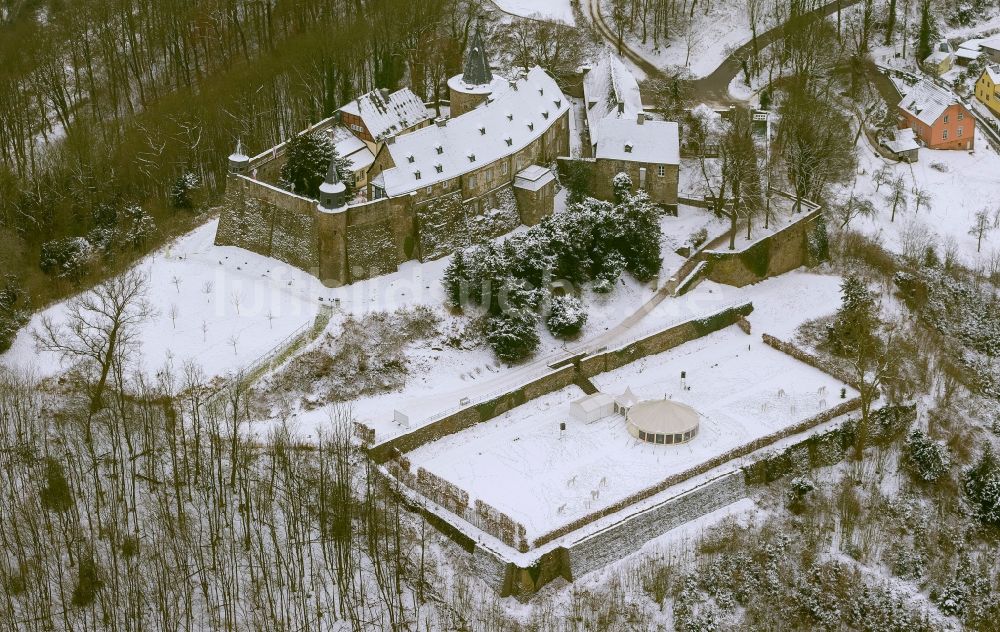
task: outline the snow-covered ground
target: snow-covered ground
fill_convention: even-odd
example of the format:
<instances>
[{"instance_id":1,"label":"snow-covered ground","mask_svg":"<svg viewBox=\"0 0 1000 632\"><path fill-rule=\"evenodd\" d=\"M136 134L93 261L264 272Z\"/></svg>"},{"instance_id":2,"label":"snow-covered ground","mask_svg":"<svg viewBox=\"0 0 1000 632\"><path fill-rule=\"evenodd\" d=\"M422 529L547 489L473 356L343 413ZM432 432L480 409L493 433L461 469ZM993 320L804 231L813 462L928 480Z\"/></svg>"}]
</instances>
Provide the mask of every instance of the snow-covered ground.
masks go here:
<instances>
[{"instance_id":1,"label":"snow-covered ground","mask_svg":"<svg viewBox=\"0 0 1000 632\"><path fill-rule=\"evenodd\" d=\"M890 250L899 253L924 245L934 245L940 257L948 247L953 249L964 264L975 267L988 260L996 250L1000 253L1000 231L993 222L998 209L997 194L1000 189L1000 157L977 129L974 152L919 149L919 162L892 164L879 157L864 143L859 144L859 170L864 172L840 196L845 197L851 193L871 199L879 213L877 218L852 220L851 227L878 238ZM888 163L892 178L902 175L906 183L907 199L906 209L898 210L894 221L890 222L892 203L888 200L889 186L882 184L877 192L871 175ZM986 210L991 221L982 241L981 251L977 252L977 237L970 234L977 212ZM913 191L918 188L930 194L931 202L916 211Z\"/></svg>"},{"instance_id":2,"label":"snow-covered ground","mask_svg":"<svg viewBox=\"0 0 1000 632\"><path fill-rule=\"evenodd\" d=\"M683 15L670 25L670 34L667 40L654 43L651 32L647 34L646 43L642 41L641 34L629 33L626 37L628 46L658 67L685 71L695 78L707 76L717 69L731 51L750 41L752 36L745 3L734 0L721 0L705 5L698 5L691 20L690 27L682 23L688 17ZM758 25L758 33L763 33L774 25L768 1L764 2L763 18ZM606 23L612 27L610 0L602 0L602 12ZM692 35L688 36L689 27ZM708 6L708 12L703 11Z\"/></svg>"},{"instance_id":3,"label":"snow-covered ground","mask_svg":"<svg viewBox=\"0 0 1000 632\"><path fill-rule=\"evenodd\" d=\"M493 0L494 4L503 11L518 16L562 23L571 26L576 25L570 0Z\"/></svg>"},{"instance_id":4,"label":"snow-covered ground","mask_svg":"<svg viewBox=\"0 0 1000 632\"><path fill-rule=\"evenodd\" d=\"M142 260L138 265L148 274L147 299L157 314L141 326L141 366L148 373L158 371L170 360L176 368L190 360L201 366L208 376L225 374L250 364L289 336L312 323L319 309L311 277L273 260L236 248L213 245L218 220L212 220ZM31 333L47 315L57 323L65 317L66 301L35 314L30 323L18 335L11 349L0 357L1 363L32 368L40 375L49 376L59 371L62 365L59 357L53 353L37 351Z\"/></svg>"},{"instance_id":5,"label":"snow-covered ground","mask_svg":"<svg viewBox=\"0 0 1000 632\"><path fill-rule=\"evenodd\" d=\"M588 424L569 418L569 403L584 393L574 385L521 405L500 417L423 446L407 455L413 464L433 472L513 517L525 526L529 539L604 507L672 475L687 470L712 457L789 426L839 404L840 381L771 348L733 326L661 354L650 356L592 379L603 392L619 394L629 387L642 399L658 399L665 396L691 405L702 415L699 435L686 445L650 445L628 435L623 418L617 414ZM681 390L680 371L687 371L687 390ZM568 424L565 433L559 430L560 421Z\"/></svg>"}]
</instances>

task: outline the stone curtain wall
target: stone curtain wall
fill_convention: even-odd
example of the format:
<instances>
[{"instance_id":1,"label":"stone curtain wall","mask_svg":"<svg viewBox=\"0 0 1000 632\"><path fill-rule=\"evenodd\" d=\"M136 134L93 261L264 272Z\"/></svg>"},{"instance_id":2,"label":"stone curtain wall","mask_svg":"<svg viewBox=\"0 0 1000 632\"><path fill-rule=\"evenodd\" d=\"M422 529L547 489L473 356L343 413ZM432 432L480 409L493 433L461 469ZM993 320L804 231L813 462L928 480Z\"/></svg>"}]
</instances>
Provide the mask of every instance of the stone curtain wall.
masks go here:
<instances>
[{"instance_id":1,"label":"stone curtain wall","mask_svg":"<svg viewBox=\"0 0 1000 632\"><path fill-rule=\"evenodd\" d=\"M245 177L230 176L215 241L216 245L231 245L274 258L299 268L312 272L318 269L319 261L317 223L310 200L286 193Z\"/></svg>"},{"instance_id":2,"label":"stone curtain wall","mask_svg":"<svg viewBox=\"0 0 1000 632\"><path fill-rule=\"evenodd\" d=\"M391 223L387 219L363 224L355 224L347 227L346 236L347 258L351 282L393 272L397 270L397 249L394 241Z\"/></svg>"},{"instance_id":3,"label":"stone curtain wall","mask_svg":"<svg viewBox=\"0 0 1000 632\"><path fill-rule=\"evenodd\" d=\"M817 369L835 377L846 384L851 385L856 387L856 379L841 368L819 357L800 349L794 345L781 340L768 334L764 333L762 337L763 342L773 348Z\"/></svg>"},{"instance_id":4,"label":"stone curtain wall","mask_svg":"<svg viewBox=\"0 0 1000 632\"><path fill-rule=\"evenodd\" d=\"M422 260L431 260L446 256L459 249L506 234L522 224L512 186L505 185L476 199L462 201L461 190L450 193L417 205L416 211ZM482 206L482 213L477 213L477 204Z\"/></svg>"},{"instance_id":5,"label":"stone curtain wall","mask_svg":"<svg viewBox=\"0 0 1000 632\"><path fill-rule=\"evenodd\" d=\"M810 240L814 231L822 227L821 216L822 210L815 207L793 223L777 232L756 242L745 249L733 251L721 250L704 251L699 257L708 263L707 278L719 283L740 287L782 274L804 265L815 264L810 255Z\"/></svg>"}]
</instances>

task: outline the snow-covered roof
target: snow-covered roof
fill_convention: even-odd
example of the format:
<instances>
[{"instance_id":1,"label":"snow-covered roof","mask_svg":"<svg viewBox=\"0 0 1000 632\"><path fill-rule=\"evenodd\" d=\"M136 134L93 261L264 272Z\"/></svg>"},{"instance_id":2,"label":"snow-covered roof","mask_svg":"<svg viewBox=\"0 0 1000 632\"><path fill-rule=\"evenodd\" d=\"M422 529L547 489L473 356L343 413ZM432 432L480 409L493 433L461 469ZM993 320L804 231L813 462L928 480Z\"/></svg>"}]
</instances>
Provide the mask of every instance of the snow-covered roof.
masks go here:
<instances>
[{"instance_id":1,"label":"snow-covered roof","mask_svg":"<svg viewBox=\"0 0 1000 632\"><path fill-rule=\"evenodd\" d=\"M641 96L637 80L621 60L609 52L597 65L585 72L583 84L588 125L591 131L597 126L598 122L608 117L630 119L634 120L639 112L643 111Z\"/></svg>"},{"instance_id":2,"label":"snow-covered roof","mask_svg":"<svg viewBox=\"0 0 1000 632\"><path fill-rule=\"evenodd\" d=\"M888 148L895 153L899 153L916 149L919 149L919 144L916 140L914 130L907 128L896 130L894 139L885 143Z\"/></svg>"},{"instance_id":3,"label":"snow-covered roof","mask_svg":"<svg viewBox=\"0 0 1000 632\"><path fill-rule=\"evenodd\" d=\"M537 165L530 165L516 174L514 181L514 186L521 189L536 191L554 180L555 176L550 169Z\"/></svg>"},{"instance_id":4,"label":"snow-covered roof","mask_svg":"<svg viewBox=\"0 0 1000 632\"><path fill-rule=\"evenodd\" d=\"M465 82L462 75L456 75L448 80L448 85L451 89L468 94L489 94L496 98L509 87L509 81L501 75L494 75L489 84L469 84Z\"/></svg>"},{"instance_id":5,"label":"snow-covered roof","mask_svg":"<svg viewBox=\"0 0 1000 632\"><path fill-rule=\"evenodd\" d=\"M951 57L951 53L943 51L938 50L929 55L924 61L925 64L937 64Z\"/></svg>"},{"instance_id":6,"label":"snow-covered roof","mask_svg":"<svg viewBox=\"0 0 1000 632\"><path fill-rule=\"evenodd\" d=\"M634 394L630 387L626 387L625 391L619 396L615 398L619 406L629 408L639 402L639 398Z\"/></svg>"},{"instance_id":7,"label":"snow-covered roof","mask_svg":"<svg viewBox=\"0 0 1000 632\"><path fill-rule=\"evenodd\" d=\"M552 77L539 67L534 67L503 94L477 108L449 120L443 125L432 125L398 137L384 147L390 154L395 166L383 171L385 190L389 196L401 195L473 171L519 151L538 138L569 109L569 102Z\"/></svg>"},{"instance_id":8,"label":"snow-covered roof","mask_svg":"<svg viewBox=\"0 0 1000 632\"><path fill-rule=\"evenodd\" d=\"M984 73L988 76L994 85L1000 84L1000 65L991 65L993 64L985 66Z\"/></svg>"},{"instance_id":9,"label":"snow-covered roof","mask_svg":"<svg viewBox=\"0 0 1000 632\"><path fill-rule=\"evenodd\" d=\"M996 34L987 38L980 39L978 43L981 48L987 48L994 51L1000 51L1000 34Z\"/></svg>"},{"instance_id":10,"label":"snow-covered roof","mask_svg":"<svg viewBox=\"0 0 1000 632\"><path fill-rule=\"evenodd\" d=\"M356 136L344 126L333 126L329 131L330 138L338 155L349 159L355 171L364 169L371 165L374 160L374 155L365 142Z\"/></svg>"},{"instance_id":11,"label":"snow-covered roof","mask_svg":"<svg viewBox=\"0 0 1000 632\"><path fill-rule=\"evenodd\" d=\"M593 394L585 396L571 403L580 407L585 412L591 412L613 404L614 400L610 395L602 392L598 392Z\"/></svg>"},{"instance_id":12,"label":"snow-covered roof","mask_svg":"<svg viewBox=\"0 0 1000 632\"><path fill-rule=\"evenodd\" d=\"M981 51L965 48L960 48L955 52L956 57L964 59L973 60L978 58L982 54Z\"/></svg>"},{"instance_id":13,"label":"snow-covered roof","mask_svg":"<svg viewBox=\"0 0 1000 632\"><path fill-rule=\"evenodd\" d=\"M984 39L978 38L974 38L963 42L959 45L959 50L963 49L973 51L979 52L981 49L981 44Z\"/></svg>"},{"instance_id":14,"label":"snow-covered roof","mask_svg":"<svg viewBox=\"0 0 1000 632\"><path fill-rule=\"evenodd\" d=\"M393 92L374 90L342 106L340 111L359 116L374 139L379 139L386 135L397 134L430 118L427 108L419 97L407 87Z\"/></svg>"},{"instance_id":15,"label":"snow-covered roof","mask_svg":"<svg viewBox=\"0 0 1000 632\"><path fill-rule=\"evenodd\" d=\"M899 107L905 112L913 116L928 126L932 125L947 109L951 105L958 102L957 96L938 86L928 79L922 79L910 89L900 102Z\"/></svg>"},{"instance_id":16,"label":"snow-covered roof","mask_svg":"<svg viewBox=\"0 0 1000 632\"><path fill-rule=\"evenodd\" d=\"M637 119L606 118L599 123L596 129L591 132L596 145L595 158L663 164L680 164L678 126L676 122L646 120L641 125Z\"/></svg>"}]
</instances>

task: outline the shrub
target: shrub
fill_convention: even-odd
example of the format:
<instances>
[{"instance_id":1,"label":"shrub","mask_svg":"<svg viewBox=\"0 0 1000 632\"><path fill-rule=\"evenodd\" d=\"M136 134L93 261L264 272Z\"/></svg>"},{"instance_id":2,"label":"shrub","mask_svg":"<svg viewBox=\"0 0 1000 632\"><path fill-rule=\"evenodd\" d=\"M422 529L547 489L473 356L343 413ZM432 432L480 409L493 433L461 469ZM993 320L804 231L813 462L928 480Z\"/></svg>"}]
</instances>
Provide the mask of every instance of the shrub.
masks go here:
<instances>
[{"instance_id":1,"label":"shrub","mask_svg":"<svg viewBox=\"0 0 1000 632\"><path fill-rule=\"evenodd\" d=\"M578 298L571 296L562 296L552 299L550 312L546 320L547 328L556 336L562 338L571 338L579 333L589 317L583 304Z\"/></svg>"},{"instance_id":2,"label":"shrub","mask_svg":"<svg viewBox=\"0 0 1000 632\"><path fill-rule=\"evenodd\" d=\"M346 159L337 155L335 150L327 137L321 133L303 134L294 136L287 142L286 151L287 160L281 167L279 185L300 195L314 198L318 197L319 187L325 179L331 160L336 160L339 178L346 184L348 197L352 192L351 180L353 172L349 163Z\"/></svg>"},{"instance_id":3,"label":"shrub","mask_svg":"<svg viewBox=\"0 0 1000 632\"><path fill-rule=\"evenodd\" d=\"M694 248L698 248L707 241L708 237L707 229L703 227L694 232L689 236L688 240Z\"/></svg>"},{"instance_id":4,"label":"shrub","mask_svg":"<svg viewBox=\"0 0 1000 632\"><path fill-rule=\"evenodd\" d=\"M927 482L933 482L938 480L949 472L950 460L946 447L942 444L932 440L921 430L915 429L907 437L904 454L904 462L908 470L919 480Z\"/></svg>"},{"instance_id":5,"label":"shrub","mask_svg":"<svg viewBox=\"0 0 1000 632\"><path fill-rule=\"evenodd\" d=\"M82 276L91 260L93 255L93 248L90 242L82 237L70 237L54 240L43 243L41 248L40 265L43 272L62 278L77 279Z\"/></svg>"}]
</instances>

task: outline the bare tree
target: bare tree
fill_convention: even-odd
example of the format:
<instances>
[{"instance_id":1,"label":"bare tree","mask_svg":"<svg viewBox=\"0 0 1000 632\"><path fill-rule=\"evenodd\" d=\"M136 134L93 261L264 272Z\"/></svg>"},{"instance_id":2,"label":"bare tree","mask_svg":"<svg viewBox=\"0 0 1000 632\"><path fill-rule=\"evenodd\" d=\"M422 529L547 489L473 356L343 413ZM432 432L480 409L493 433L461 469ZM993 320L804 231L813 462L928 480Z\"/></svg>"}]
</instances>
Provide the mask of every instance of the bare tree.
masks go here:
<instances>
[{"instance_id":1,"label":"bare tree","mask_svg":"<svg viewBox=\"0 0 1000 632\"><path fill-rule=\"evenodd\" d=\"M147 276L136 268L110 279L72 300L67 305L64 322L60 324L50 317L43 318L39 329L33 332L37 345L42 349L60 354L65 361L82 364L92 374L90 394L91 412L101 409L103 395L112 371L123 371L128 360L139 344L138 336L140 325L154 315L155 311L145 298L148 281Z\"/></svg>"},{"instance_id":2,"label":"bare tree","mask_svg":"<svg viewBox=\"0 0 1000 632\"><path fill-rule=\"evenodd\" d=\"M907 202L906 197L906 192L905 181L902 174L890 182L891 188L888 198L891 203L891 216L890 221L894 222L897 211L901 204L905 211Z\"/></svg>"},{"instance_id":3,"label":"bare tree","mask_svg":"<svg viewBox=\"0 0 1000 632\"><path fill-rule=\"evenodd\" d=\"M990 219L988 209L982 209L975 214L973 223L968 232L969 235L977 238L977 252L981 251L982 238L994 227Z\"/></svg>"},{"instance_id":4,"label":"bare tree","mask_svg":"<svg viewBox=\"0 0 1000 632\"><path fill-rule=\"evenodd\" d=\"M856 197L852 195L847 201L842 204L835 206L833 210L837 218L840 222L840 227L846 229L854 218L876 218L877 212L873 204L870 199L862 197Z\"/></svg>"}]
</instances>

